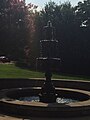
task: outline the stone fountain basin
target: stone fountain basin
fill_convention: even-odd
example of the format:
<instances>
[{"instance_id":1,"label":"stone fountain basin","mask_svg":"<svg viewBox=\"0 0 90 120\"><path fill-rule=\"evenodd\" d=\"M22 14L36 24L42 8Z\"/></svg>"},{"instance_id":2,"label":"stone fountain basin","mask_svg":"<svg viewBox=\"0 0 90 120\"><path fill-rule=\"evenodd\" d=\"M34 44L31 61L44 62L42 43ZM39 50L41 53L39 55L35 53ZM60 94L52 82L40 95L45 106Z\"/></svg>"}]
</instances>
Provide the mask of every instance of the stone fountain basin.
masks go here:
<instances>
[{"instance_id":1,"label":"stone fountain basin","mask_svg":"<svg viewBox=\"0 0 90 120\"><path fill-rule=\"evenodd\" d=\"M90 92L88 91L75 89L63 88L56 88L56 93L61 97L66 97L75 99L79 99L78 100L77 102L73 102L65 104L51 103L36 102L22 101L16 99L20 97L27 96L38 95L40 92L41 88L39 87L30 87L28 88L18 88L3 90L1 90L0 95L0 110L2 113L11 115L16 116L34 117L73 117L89 115L90 113Z\"/></svg>"}]
</instances>

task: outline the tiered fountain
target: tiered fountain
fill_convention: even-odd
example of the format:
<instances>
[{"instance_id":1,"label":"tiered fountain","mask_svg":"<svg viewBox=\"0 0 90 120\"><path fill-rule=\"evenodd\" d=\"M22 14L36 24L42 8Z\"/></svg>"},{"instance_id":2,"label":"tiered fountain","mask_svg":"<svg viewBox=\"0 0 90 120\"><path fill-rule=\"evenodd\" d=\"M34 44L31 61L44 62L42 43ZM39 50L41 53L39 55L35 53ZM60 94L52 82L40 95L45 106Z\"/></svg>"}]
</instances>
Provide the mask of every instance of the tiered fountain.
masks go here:
<instances>
[{"instance_id":1,"label":"tiered fountain","mask_svg":"<svg viewBox=\"0 0 90 120\"><path fill-rule=\"evenodd\" d=\"M40 41L41 47L41 56L37 59L43 61L44 61L46 67L45 68L46 73L45 74L46 80L42 79L16 79L0 79L1 84L0 85L0 90L1 88L0 95L0 113L5 114L7 114L11 116L18 116L22 118L26 118L36 117L36 119L41 118L42 120L48 118L59 118L63 117L67 119L67 117L78 117L85 116L90 114L90 92L89 85L90 87L90 82L86 81L86 82L81 81L69 80L53 80L53 83L51 79L52 75L51 68L52 70L52 65L54 61L59 61L60 63L60 58L56 55L58 42L57 40L53 39L53 35L54 33L52 25L50 21L49 21L47 26L44 27L45 35L45 39ZM33 118L31 119L34 120Z\"/></svg>"},{"instance_id":2,"label":"tiered fountain","mask_svg":"<svg viewBox=\"0 0 90 120\"><path fill-rule=\"evenodd\" d=\"M53 27L51 22L49 21L48 20L47 26L44 27L44 40L42 40L40 41L41 49L41 56L37 59L40 60L42 61L40 62L44 61L45 65L45 74L46 80L43 85L41 90L41 94L39 94L40 98L40 101L49 103L56 102L57 95L55 91L55 88L51 80L52 74L52 70L51 72L52 68L52 63L53 65L54 61L58 62L59 61L60 63L60 58L58 58L57 50L58 46L58 40L55 40L54 37L54 27Z\"/></svg>"}]
</instances>

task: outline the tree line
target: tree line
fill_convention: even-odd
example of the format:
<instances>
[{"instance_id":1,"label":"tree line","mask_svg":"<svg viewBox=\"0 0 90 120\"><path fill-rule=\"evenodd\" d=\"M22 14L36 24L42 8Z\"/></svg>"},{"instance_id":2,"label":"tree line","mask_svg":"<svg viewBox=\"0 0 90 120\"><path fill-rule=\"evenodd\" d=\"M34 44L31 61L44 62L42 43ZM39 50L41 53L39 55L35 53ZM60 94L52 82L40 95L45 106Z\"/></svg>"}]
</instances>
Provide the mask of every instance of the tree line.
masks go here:
<instances>
[{"instance_id":1,"label":"tree line","mask_svg":"<svg viewBox=\"0 0 90 120\"><path fill-rule=\"evenodd\" d=\"M58 4L55 4L57 3L51 1L45 4L44 8L41 9L43 10L37 11L38 6L34 5L31 3L27 5L26 5L24 0L1 0L0 9L0 55L7 55L12 59L16 61L22 61L28 65L30 67L35 68L36 60L36 59L40 54L40 40L43 39L42 33L43 29L43 28L47 23L50 20L55 28L56 34L56 38L59 42L58 47L59 45L59 56L61 59L60 67L59 68L59 72L69 73L78 74L84 74L89 75L90 67L90 15L90 0L85 0L82 2L78 2L77 6L72 6L70 2L66 2Z\"/></svg>"}]
</instances>

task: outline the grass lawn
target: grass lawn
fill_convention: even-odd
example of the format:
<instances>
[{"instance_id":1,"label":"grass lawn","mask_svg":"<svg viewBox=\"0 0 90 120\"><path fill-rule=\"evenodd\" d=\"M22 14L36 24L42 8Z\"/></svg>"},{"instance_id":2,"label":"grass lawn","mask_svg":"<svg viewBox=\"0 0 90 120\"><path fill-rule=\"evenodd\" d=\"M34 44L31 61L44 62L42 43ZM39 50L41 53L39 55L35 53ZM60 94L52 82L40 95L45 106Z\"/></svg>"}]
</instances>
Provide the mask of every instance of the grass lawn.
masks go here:
<instances>
[{"instance_id":1,"label":"grass lawn","mask_svg":"<svg viewBox=\"0 0 90 120\"><path fill-rule=\"evenodd\" d=\"M0 78L33 78L40 77L44 77L44 73L36 72L30 70L24 69L20 69L22 68L17 67L13 64L0 64Z\"/></svg>"},{"instance_id":2,"label":"grass lawn","mask_svg":"<svg viewBox=\"0 0 90 120\"><path fill-rule=\"evenodd\" d=\"M17 67L13 64L0 64L0 78L44 78L44 73L40 72L33 71L26 69L22 69L18 67ZM90 77L80 76L76 76L66 75L68 76L64 75L61 75L53 74L53 78L62 79L79 79L86 80L90 80Z\"/></svg>"}]
</instances>

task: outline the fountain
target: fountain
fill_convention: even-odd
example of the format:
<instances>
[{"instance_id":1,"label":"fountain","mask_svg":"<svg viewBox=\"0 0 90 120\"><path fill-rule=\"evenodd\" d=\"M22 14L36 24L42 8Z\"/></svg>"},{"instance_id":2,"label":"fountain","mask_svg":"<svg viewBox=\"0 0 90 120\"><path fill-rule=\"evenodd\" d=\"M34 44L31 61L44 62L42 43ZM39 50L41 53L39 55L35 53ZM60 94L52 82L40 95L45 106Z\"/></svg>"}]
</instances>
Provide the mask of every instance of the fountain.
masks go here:
<instances>
[{"instance_id":1,"label":"fountain","mask_svg":"<svg viewBox=\"0 0 90 120\"><path fill-rule=\"evenodd\" d=\"M3 114L7 114L11 116L18 116L22 118L31 118L32 116L32 120L34 120L33 117L36 117L36 119L42 119L58 118L58 119L62 118L66 118L66 120L71 117L74 118L74 117L89 116L90 114L90 88L89 90L90 82L88 81L82 81L76 80L78 81L72 80L57 80L55 79L51 80L52 74L52 65L54 61L59 62L60 62L60 58L58 58L57 51L57 49L58 41L54 39L54 29L52 26L51 22L49 21L47 25L47 26L44 27L45 39L40 41L41 47L41 56L36 60L40 61L44 61L45 73L46 80L42 79L0 79L1 84L0 85L0 113ZM54 53L53 51L54 49Z\"/></svg>"},{"instance_id":2,"label":"fountain","mask_svg":"<svg viewBox=\"0 0 90 120\"><path fill-rule=\"evenodd\" d=\"M55 88L51 80L52 74L52 70L51 72L52 67L52 63L55 61L60 61L60 58L57 57L57 53L58 41L54 39L54 27L53 27L51 22L49 21L48 20L47 26L44 27L44 40L42 40L40 41L41 47L41 56L37 59L45 62L45 67L46 65L45 70L45 74L46 80L43 85L41 91L40 95L39 93L40 99L40 101L50 103L56 102L56 99L57 95L55 91Z\"/></svg>"}]
</instances>

